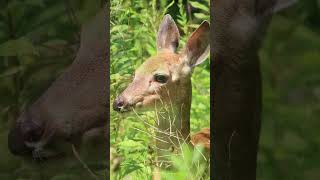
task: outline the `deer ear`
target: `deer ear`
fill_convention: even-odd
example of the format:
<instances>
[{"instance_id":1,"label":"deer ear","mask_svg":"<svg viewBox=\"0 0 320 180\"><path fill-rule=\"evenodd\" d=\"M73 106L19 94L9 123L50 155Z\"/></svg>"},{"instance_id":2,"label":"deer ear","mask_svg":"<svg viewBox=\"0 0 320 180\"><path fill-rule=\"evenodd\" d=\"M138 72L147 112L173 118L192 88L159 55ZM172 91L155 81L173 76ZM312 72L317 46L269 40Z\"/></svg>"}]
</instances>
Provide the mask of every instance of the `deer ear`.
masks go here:
<instances>
[{"instance_id":1,"label":"deer ear","mask_svg":"<svg viewBox=\"0 0 320 180\"><path fill-rule=\"evenodd\" d=\"M258 14L264 15L268 15L276 13L285 9L289 7L297 2L297 0L261 0L257 1L257 12L261 12Z\"/></svg>"},{"instance_id":2,"label":"deer ear","mask_svg":"<svg viewBox=\"0 0 320 180\"><path fill-rule=\"evenodd\" d=\"M209 53L210 47L210 26L208 22L204 21L192 34L188 40L185 49L183 53L183 56L185 56L188 63L191 67L195 66L202 63L206 58Z\"/></svg>"},{"instance_id":3,"label":"deer ear","mask_svg":"<svg viewBox=\"0 0 320 180\"><path fill-rule=\"evenodd\" d=\"M296 2L297 4L297 0L277 0L277 1L273 9L273 13L276 13L289 7L295 4Z\"/></svg>"},{"instance_id":4,"label":"deer ear","mask_svg":"<svg viewBox=\"0 0 320 180\"><path fill-rule=\"evenodd\" d=\"M175 52L179 44L179 40L180 36L177 26L172 18L168 13L164 18L159 28L159 30L157 36L157 50L160 51L166 49L166 50L170 50L171 52Z\"/></svg>"}]
</instances>

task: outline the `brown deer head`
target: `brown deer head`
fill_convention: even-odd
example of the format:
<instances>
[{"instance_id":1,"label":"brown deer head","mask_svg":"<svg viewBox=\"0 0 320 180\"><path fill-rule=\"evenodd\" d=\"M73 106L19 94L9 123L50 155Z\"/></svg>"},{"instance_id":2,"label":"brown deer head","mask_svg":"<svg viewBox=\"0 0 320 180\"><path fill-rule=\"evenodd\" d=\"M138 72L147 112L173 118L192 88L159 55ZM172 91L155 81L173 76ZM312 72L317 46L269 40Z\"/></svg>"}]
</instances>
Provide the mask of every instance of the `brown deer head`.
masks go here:
<instances>
[{"instance_id":1,"label":"brown deer head","mask_svg":"<svg viewBox=\"0 0 320 180\"><path fill-rule=\"evenodd\" d=\"M154 108L157 102L160 107L162 102L165 104L173 103L174 104L182 104L186 101L185 97L189 95L188 92L190 88L190 79L193 67L203 62L206 58L209 52L209 24L205 21L200 26L191 36L188 41L186 46L182 52L178 53L177 52L180 37L178 28L170 15L166 15L161 25L160 26L157 38L157 54L148 59L135 71L135 75L133 81L116 99L113 104L113 109L119 112L124 112L129 111L133 108ZM185 95L182 93L188 93Z\"/></svg>"},{"instance_id":2,"label":"brown deer head","mask_svg":"<svg viewBox=\"0 0 320 180\"><path fill-rule=\"evenodd\" d=\"M107 118L107 97L108 89L106 84L107 80L107 37L108 33L106 29L106 10L104 9L94 18L82 27L80 48L73 63L49 88L39 99L22 113L11 130L8 137L9 149L13 154L42 159L53 157L63 152L66 147L70 149L71 144L79 145L81 141L92 136L105 138L107 134L103 128L108 125Z\"/></svg>"},{"instance_id":3,"label":"brown deer head","mask_svg":"<svg viewBox=\"0 0 320 180\"><path fill-rule=\"evenodd\" d=\"M190 138L190 111L192 94L191 77L194 67L202 63L206 58L209 53L209 43L210 27L208 22L204 21L191 35L187 41L185 47L179 52L177 51L180 36L178 28L170 15L166 15L161 24L157 36L157 54L149 58L135 71L135 75L133 81L128 86L116 99L113 104L113 109L121 113L129 111L152 109L157 113L157 122L155 126L157 127L156 136L156 143L158 150L179 149L179 143L185 141L189 142Z\"/></svg>"}]
</instances>

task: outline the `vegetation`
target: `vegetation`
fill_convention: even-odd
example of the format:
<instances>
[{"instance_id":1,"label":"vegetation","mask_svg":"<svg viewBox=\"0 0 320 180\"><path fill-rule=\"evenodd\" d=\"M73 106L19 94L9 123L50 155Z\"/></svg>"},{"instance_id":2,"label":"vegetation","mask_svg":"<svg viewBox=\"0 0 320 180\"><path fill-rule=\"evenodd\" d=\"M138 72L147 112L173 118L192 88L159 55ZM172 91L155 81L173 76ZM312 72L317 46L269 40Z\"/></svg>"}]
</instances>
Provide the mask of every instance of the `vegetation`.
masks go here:
<instances>
[{"instance_id":1,"label":"vegetation","mask_svg":"<svg viewBox=\"0 0 320 180\"><path fill-rule=\"evenodd\" d=\"M118 0L112 0L111 5L111 46L110 77L111 81L110 86L110 104L115 98L128 84L131 80L135 69L145 60L156 53L156 36L159 25L166 13L170 14L175 20L181 31L182 39L179 47L183 47L188 37L203 20L209 20L209 1L190 1L187 3L180 1L176 2L160 1L134 0L130 1ZM121 179L127 176L136 179L151 179L152 172L155 153L153 152L154 146L154 130L146 124L153 124L155 115L146 113L142 114L133 114L129 116L121 116L116 112L112 111L110 115L111 125L110 143L115 152L116 156L121 157L122 161L119 168L115 171L111 171L113 179ZM200 67L196 68L192 78L193 84L191 119L191 131L194 132L198 131L202 128L210 126L210 99L208 98L210 94L210 78L209 59ZM171 179L209 179L209 174L205 171L209 164L207 163L196 164L202 157L198 151L192 151L184 147L184 152L182 156L173 156L172 159L177 169L170 172L162 172L162 178ZM187 5L194 10L188 11Z\"/></svg>"},{"instance_id":2,"label":"vegetation","mask_svg":"<svg viewBox=\"0 0 320 180\"><path fill-rule=\"evenodd\" d=\"M262 61L261 66L263 74L263 114L262 131L260 143L258 166L258 180L274 179L289 180L315 180L320 178L320 166L319 162L320 158L319 152L320 148L319 130L318 132L320 113L320 96L319 92L320 78L319 70L320 64L320 6L319 1L313 0L301 1L287 11L279 14L274 17L263 46L260 55Z\"/></svg>"},{"instance_id":3,"label":"vegetation","mask_svg":"<svg viewBox=\"0 0 320 180\"><path fill-rule=\"evenodd\" d=\"M0 164L0 179L56 179L89 179L90 175L79 161L72 157L63 161L57 161L50 163L43 162L39 163L31 162L14 156L9 152L7 140L8 130L17 118L22 110L44 93L53 80L55 80L74 59L75 54L78 50L79 42L80 25L97 12L102 7L102 1L98 0L94 1L90 0L58 0L54 1L48 0L12 0L8 1L0 1L1 10L0 15L0 153L1 157ZM99 174L105 174L105 170L99 170L99 164L95 161L85 161L89 166Z\"/></svg>"},{"instance_id":4,"label":"vegetation","mask_svg":"<svg viewBox=\"0 0 320 180\"><path fill-rule=\"evenodd\" d=\"M319 136L320 98L320 76L319 72L320 60L320 5L318 0L301 1L297 5L289 10L274 17L260 54L262 62L261 66L263 74L263 119L258 162L258 180L301 180L320 180L320 140ZM50 84L72 61L78 46L80 25L101 6L102 1L82 0L10 0L0 2L2 9L0 13L0 173L0 179L87 179L88 173L79 162L69 161L39 164L27 162L10 154L7 147L7 137L8 129L16 119L22 109L31 103L43 93ZM182 41L185 42L186 38L202 20L209 19L209 0L195 1L175 1L172 5L170 0L155 0L151 1L143 0L111 0L111 70L111 82L110 86L111 100L123 89L130 80L133 70L142 63L145 58L155 53L155 37L158 26L164 14L169 12L177 22L182 34ZM118 156L123 158L121 166L111 175L115 178L130 176L136 179L150 179L152 159L154 154L150 152L148 147L152 145L152 141L149 136L129 127L147 130L143 123L134 115L124 118L112 111L111 116L111 137L110 141ZM209 60L196 69L193 77L193 86L192 123L192 133L209 125ZM174 164L185 165L178 168L174 175L182 180L186 175L186 167L192 167L192 151L185 150L186 161L178 157L173 159ZM192 168L197 172L208 178L201 168ZM161 174L168 179L172 178L170 172L165 172ZM145 114L141 118L151 121L152 116ZM94 162L85 161L96 172ZM197 173L190 172L198 178ZM189 6L194 8L185 9Z\"/></svg>"}]
</instances>

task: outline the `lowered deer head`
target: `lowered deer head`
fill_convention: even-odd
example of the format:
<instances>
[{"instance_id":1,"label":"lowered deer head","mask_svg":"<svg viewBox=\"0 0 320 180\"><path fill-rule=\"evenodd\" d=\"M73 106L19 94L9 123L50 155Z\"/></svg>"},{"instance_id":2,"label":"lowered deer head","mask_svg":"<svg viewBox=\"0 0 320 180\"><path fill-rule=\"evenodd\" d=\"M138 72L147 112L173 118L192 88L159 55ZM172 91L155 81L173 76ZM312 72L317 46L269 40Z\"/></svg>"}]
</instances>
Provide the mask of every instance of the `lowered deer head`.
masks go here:
<instances>
[{"instance_id":1,"label":"lowered deer head","mask_svg":"<svg viewBox=\"0 0 320 180\"><path fill-rule=\"evenodd\" d=\"M206 58L209 53L209 35L210 27L208 22L204 21L200 26L189 38L184 48L181 52L177 52L180 37L178 28L170 15L166 15L161 24L157 36L157 54L149 58L135 71L135 75L132 82L116 99L113 104L113 109L121 113L133 110L154 109L157 116L156 129L156 145L158 150L166 150L179 147L179 143L190 140L189 136L190 130L190 112L192 93L191 77L194 67L202 63Z\"/></svg>"},{"instance_id":2,"label":"lowered deer head","mask_svg":"<svg viewBox=\"0 0 320 180\"><path fill-rule=\"evenodd\" d=\"M79 145L82 139L91 138L88 136L93 136L102 137L106 143L105 136L109 134L104 131L104 127L108 125L107 118L107 110L108 106L107 97L108 89L106 84L108 68L107 65L107 37L108 33L106 29L106 8L93 19L82 27L80 48L78 52L75 60L72 64L49 88L39 99L22 113L11 130L8 138L10 151L14 154L41 159L45 159L57 155L66 150L65 148L70 148L72 144ZM70 146L61 147L62 144L66 145L65 142ZM102 151L106 151L103 144Z\"/></svg>"}]
</instances>

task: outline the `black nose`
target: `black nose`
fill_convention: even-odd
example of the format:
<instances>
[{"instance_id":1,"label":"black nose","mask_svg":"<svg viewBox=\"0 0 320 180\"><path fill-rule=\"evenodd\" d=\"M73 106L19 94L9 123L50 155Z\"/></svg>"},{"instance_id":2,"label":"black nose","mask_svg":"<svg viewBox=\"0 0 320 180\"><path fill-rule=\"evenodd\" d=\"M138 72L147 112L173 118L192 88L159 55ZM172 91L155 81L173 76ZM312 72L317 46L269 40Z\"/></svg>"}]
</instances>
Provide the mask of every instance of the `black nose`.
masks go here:
<instances>
[{"instance_id":1,"label":"black nose","mask_svg":"<svg viewBox=\"0 0 320 180\"><path fill-rule=\"evenodd\" d=\"M113 110L118 111L118 112L123 108L125 103L124 104L124 99L120 96L119 95L113 103Z\"/></svg>"},{"instance_id":2,"label":"black nose","mask_svg":"<svg viewBox=\"0 0 320 180\"><path fill-rule=\"evenodd\" d=\"M26 111L22 113L12 129L10 131L8 135L8 147L12 154L17 155L21 155L21 156L25 155L29 155L34 149L34 148L26 146L26 142L38 142L42 136L44 127L41 123L37 123L33 121L31 116L28 111Z\"/></svg>"},{"instance_id":3,"label":"black nose","mask_svg":"<svg viewBox=\"0 0 320 180\"><path fill-rule=\"evenodd\" d=\"M11 153L15 155L26 155L31 153L33 149L29 147L26 146L24 140L25 139L20 129L21 128L15 128L11 130L10 131L8 135L8 147Z\"/></svg>"}]
</instances>

